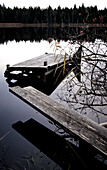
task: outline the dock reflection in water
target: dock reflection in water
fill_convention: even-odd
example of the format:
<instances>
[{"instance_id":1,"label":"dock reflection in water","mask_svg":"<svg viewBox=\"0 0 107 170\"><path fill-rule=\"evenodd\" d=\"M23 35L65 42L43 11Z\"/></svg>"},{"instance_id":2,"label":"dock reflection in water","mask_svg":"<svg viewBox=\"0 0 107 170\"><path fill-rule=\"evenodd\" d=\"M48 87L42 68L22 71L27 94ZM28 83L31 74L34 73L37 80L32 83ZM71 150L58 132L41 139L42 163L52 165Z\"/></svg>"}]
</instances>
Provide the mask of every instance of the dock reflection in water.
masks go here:
<instances>
[{"instance_id":1,"label":"dock reflection in water","mask_svg":"<svg viewBox=\"0 0 107 170\"><path fill-rule=\"evenodd\" d=\"M32 118L27 121L23 123L23 122L20 121L12 125L13 128L19 133L32 143L34 145L42 152L48 156L50 158L57 164L63 168L63 169L67 169L69 165L70 166L75 167L77 166L76 161L77 163L78 159L74 153L72 153L70 147L73 147L68 145L65 139L58 135L54 132L50 130L46 127L41 124ZM78 167L81 166L82 168L81 162L80 162Z\"/></svg>"},{"instance_id":2,"label":"dock reflection in water","mask_svg":"<svg viewBox=\"0 0 107 170\"><path fill-rule=\"evenodd\" d=\"M96 152L94 152L93 148L92 148L86 143L83 144L83 140L82 143L86 148L87 145L87 151L83 149L83 148L79 149L79 138L77 137L73 134L71 135L66 133L64 134L63 128L62 131L63 131L62 136L61 136L50 130L46 127L41 124L35 120L31 118L25 122L18 121L18 122L12 125L13 128L30 142L57 164L65 170L69 168L70 169L80 168L90 168L94 167L101 168L106 168L106 166L96 159L95 158ZM90 152L90 149L92 149L92 151ZM87 154L87 152L92 154ZM70 142L70 138L71 140L72 142ZM75 141L74 144L73 143L73 141ZM60 125L59 128L60 130ZM82 149L82 153L81 150Z\"/></svg>"}]
</instances>

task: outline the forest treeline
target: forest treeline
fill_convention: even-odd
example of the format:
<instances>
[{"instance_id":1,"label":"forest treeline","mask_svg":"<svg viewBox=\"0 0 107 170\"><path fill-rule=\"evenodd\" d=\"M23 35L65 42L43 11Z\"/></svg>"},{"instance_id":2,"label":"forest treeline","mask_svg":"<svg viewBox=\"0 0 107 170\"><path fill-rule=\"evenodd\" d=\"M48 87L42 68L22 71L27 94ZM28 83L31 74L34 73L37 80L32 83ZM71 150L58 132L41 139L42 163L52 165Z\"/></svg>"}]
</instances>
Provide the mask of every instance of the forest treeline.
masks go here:
<instances>
[{"instance_id":1,"label":"forest treeline","mask_svg":"<svg viewBox=\"0 0 107 170\"><path fill-rule=\"evenodd\" d=\"M0 23L49 23L47 24L55 23L59 23L59 24L63 23L67 24L72 23L107 23L107 8L106 8L102 10L98 10L97 6L95 6L85 7L83 3L82 6L81 6L77 8L75 4L73 8L61 8L60 6L56 9L52 9L50 5L47 9L41 9L40 7L36 7L32 8L33 7L25 8L26 7L22 8L15 7L12 9L8 7L7 9L5 6L6 5L0 5Z\"/></svg>"}]
</instances>

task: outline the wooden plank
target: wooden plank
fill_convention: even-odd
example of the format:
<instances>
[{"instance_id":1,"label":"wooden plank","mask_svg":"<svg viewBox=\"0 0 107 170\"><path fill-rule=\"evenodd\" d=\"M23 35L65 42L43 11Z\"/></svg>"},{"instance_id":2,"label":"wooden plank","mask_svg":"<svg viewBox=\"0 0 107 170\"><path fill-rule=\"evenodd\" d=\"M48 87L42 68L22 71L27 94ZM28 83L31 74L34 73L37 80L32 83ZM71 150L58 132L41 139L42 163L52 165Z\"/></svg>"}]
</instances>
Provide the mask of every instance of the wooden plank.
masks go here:
<instances>
[{"instance_id":1,"label":"wooden plank","mask_svg":"<svg viewBox=\"0 0 107 170\"><path fill-rule=\"evenodd\" d=\"M107 155L107 132L106 128L103 127L86 117L77 113L73 111L67 107L57 102L48 96L30 86L22 89L21 87L17 86L15 87L10 88L10 89L11 92L16 95L23 100L35 108L41 111L42 111L42 113L49 117L53 119L65 127L69 132L69 133L73 133L72 132L77 135L84 140L90 144L98 150L104 154Z\"/></svg>"},{"instance_id":2,"label":"wooden plank","mask_svg":"<svg viewBox=\"0 0 107 170\"><path fill-rule=\"evenodd\" d=\"M21 67L27 67L25 68L29 67L32 68L30 67L34 68L32 67L36 68L40 68L40 67L44 68L51 67L58 64L62 63L64 60L64 56L62 55L58 55L56 59L55 58L54 54L48 53L50 54L45 54L31 59L14 65L11 67L17 68L17 67L21 68L19 67L23 68ZM70 59L69 58L69 56L68 56L66 60Z\"/></svg>"},{"instance_id":3,"label":"wooden plank","mask_svg":"<svg viewBox=\"0 0 107 170\"><path fill-rule=\"evenodd\" d=\"M64 56L62 55L57 55L57 58L55 58L54 54L50 53L49 54L45 54L40 56L35 57L31 59L18 63L11 66L9 65L7 65L7 70L5 72L6 74L5 75L10 72L13 71L33 71L46 72L52 69L54 69L58 66L60 65L64 66L62 65L64 62ZM69 56L66 57L66 62L70 61L69 60Z\"/></svg>"}]
</instances>

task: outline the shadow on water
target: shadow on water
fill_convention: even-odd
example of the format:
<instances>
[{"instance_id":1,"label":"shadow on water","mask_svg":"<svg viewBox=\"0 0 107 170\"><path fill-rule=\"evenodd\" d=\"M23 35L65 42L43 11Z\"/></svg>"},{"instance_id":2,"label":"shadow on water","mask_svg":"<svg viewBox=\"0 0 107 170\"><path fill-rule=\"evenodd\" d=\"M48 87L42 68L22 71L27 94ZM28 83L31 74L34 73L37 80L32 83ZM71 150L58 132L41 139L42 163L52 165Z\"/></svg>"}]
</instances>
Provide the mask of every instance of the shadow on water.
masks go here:
<instances>
[{"instance_id":1,"label":"shadow on water","mask_svg":"<svg viewBox=\"0 0 107 170\"><path fill-rule=\"evenodd\" d=\"M82 145L84 145L87 149L87 151L85 151L82 147L81 149L81 140L73 134L71 135L66 133L61 136L52 131L35 120L31 118L25 122L24 123L20 121L19 121L11 126L19 133L23 136L46 155L57 164L65 170L75 168L99 168L100 165L100 168L106 168L106 166L104 164L96 159L95 160L96 152L91 146L90 146L84 142L84 144L82 140ZM70 138L75 141L75 144L74 144L70 142ZM79 147L78 144L78 140L79 142ZM82 148L82 152L81 151ZM87 153L88 151L88 155Z\"/></svg>"},{"instance_id":2,"label":"shadow on water","mask_svg":"<svg viewBox=\"0 0 107 170\"><path fill-rule=\"evenodd\" d=\"M40 150L62 167L62 168L67 169L68 167L71 163L71 158L73 159L72 164L73 162L72 166L76 165L76 161L77 161L70 152L70 149L67 145L66 141L58 135L53 132L33 119L30 119L24 123L20 121L12 125L13 128L28 140L34 145L40 149L38 150Z\"/></svg>"}]
</instances>

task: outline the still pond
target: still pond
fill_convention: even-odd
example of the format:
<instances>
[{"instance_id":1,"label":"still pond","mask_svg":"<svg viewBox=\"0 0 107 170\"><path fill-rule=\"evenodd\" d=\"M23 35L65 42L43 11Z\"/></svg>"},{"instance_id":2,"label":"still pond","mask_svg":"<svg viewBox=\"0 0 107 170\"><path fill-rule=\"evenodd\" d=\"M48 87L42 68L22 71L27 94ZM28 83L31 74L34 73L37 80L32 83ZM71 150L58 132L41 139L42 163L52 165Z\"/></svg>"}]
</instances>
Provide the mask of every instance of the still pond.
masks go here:
<instances>
[{"instance_id":1,"label":"still pond","mask_svg":"<svg viewBox=\"0 0 107 170\"><path fill-rule=\"evenodd\" d=\"M45 117L40 113L18 98L9 92L9 86L4 75L6 69L6 65L8 64L12 65L43 54L48 53L52 53L54 50L50 48L48 41L42 39L38 41L31 41L27 39L27 41L21 41L17 42L16 40L12 39L12 41L8 40L5 42L0 44L0 168L3 167L7 168L11 167L12 170L18 169L22 169L26 168L31 169L63 169L67 168L67 165L61 165L61 160L58 162L53 159L47 154L42 152L41 148L36 147L27 140L22 136L15 131L12 127L13 124L19 121L24 122L31 119L31 118L35 120L56 133L60 135L68 135L59 126ZM84 105L81 110L80 102L77 106L74 102L69 102L69 98L71 95L71 93L68 93L71 89L71 83L67 83L67 79L63 82L57 88L50 96L59 102L67 105L73 109L88 117L94 121L98 123L107 122L107 106L104 102L104 111L102 107L98 108L98 112L90 107L86 108ZM41 131L41 135L45 140L45 135ZM79 158L80 164L85 165ZM71 166L68 161L68 170ZM74 79L74 81L78 87L78 83ZM63 47L65 42L61 41ZM82 100L89 100L87 99L79 98ZM79 145L77 140L75 145ZM100 114L99 110L102 110L102 113ZM33 131L34 136L38 138ZM75 87L73 83L72 89ZM99 160L102 159L99 155ZM107 164L105 159L105 165ZM75 93L77 92L78 88L77 89ZM49 145L53 145L53 143Z\"/></svg>"}]
</instances>

